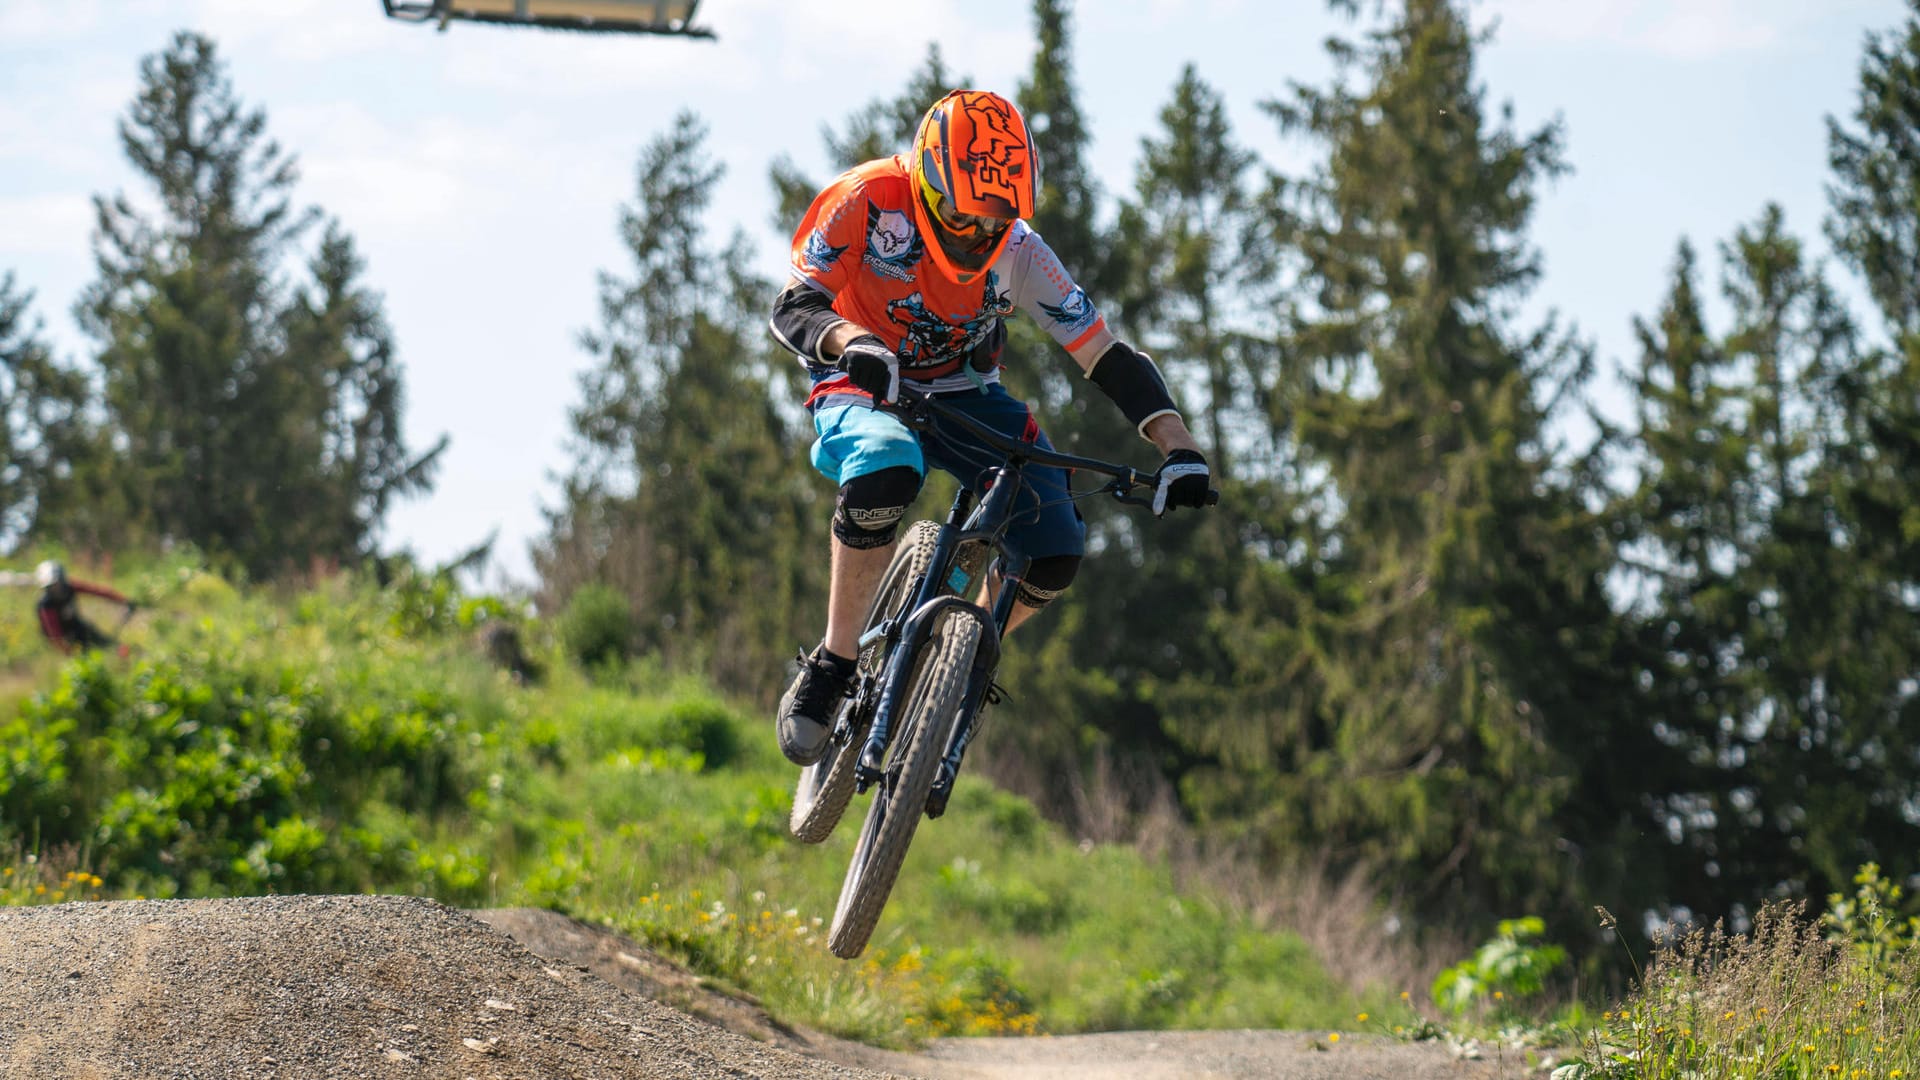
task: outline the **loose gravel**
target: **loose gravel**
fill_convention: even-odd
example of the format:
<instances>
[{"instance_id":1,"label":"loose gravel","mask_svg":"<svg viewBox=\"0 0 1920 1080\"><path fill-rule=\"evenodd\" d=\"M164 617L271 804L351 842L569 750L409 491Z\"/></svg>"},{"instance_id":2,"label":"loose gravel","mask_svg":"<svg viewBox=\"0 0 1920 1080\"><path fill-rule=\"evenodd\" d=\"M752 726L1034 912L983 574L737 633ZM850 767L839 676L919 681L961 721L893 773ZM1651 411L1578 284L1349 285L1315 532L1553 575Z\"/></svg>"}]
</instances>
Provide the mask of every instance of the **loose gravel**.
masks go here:
<instances>
[{"instance_id":1,"label":"loose gravel","mask_svg":"<svg viewBox=\"0 0 1920 1080\"><path fill-rule=\"evenodd\" d=\"M462 911L420 898L373 896L292 896L259 898L95 903L0 909L0 1077L69 1078L76 1080L348 1080L402 1078L509 1080L772 1078L878 1080L887 1074L805 1057L755 1042L612 987L580 968L544 960Z\"/></svg>"}]
</instances>

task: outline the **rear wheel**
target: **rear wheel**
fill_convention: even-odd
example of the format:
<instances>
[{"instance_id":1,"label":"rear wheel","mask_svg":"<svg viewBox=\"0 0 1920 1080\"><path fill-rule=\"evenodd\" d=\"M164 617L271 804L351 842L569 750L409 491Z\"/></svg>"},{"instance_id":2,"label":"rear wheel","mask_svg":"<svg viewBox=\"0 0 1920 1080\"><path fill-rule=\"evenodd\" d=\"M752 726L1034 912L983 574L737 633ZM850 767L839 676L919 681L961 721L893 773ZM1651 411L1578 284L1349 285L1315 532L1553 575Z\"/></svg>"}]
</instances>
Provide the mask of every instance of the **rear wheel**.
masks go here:
<instances>
[{"instance_id":1,"label":"rear wheel","mask_svg":"<svg viewBox=\"0 0 1920 1080\"><path fill-rule=\"evenodd\" d=\"M874 786L872 802L844 882L828 940L831 951L841 958L854 958L864 950L881 915L927 802L963 703L970 668L979 641L980 621L965 612L950 609L939 621L915 658L897 724L901 725L881 781Z\"/></svg>"},{"instance_id":2,"label":"rear wheel","mask_svg":"<svg viewBox=\"0 0 1920 1080\"><path fill-rule=\"evenodd\" d=\"M803 770L796 785L790 819L790 834L806 843L823 843L837 826L855 790L856 764L872 721L872 702L849 701L844 708L856 710L846 744L833 744L824 758ZM864 629L868 631L890 618L897 618L918 590L918 586L932 560L939 524L933 521L919 521L910 528L896 550L868 612ZM883 638L868 645L858 658L859 676L877 676L885 664L886 642Z\"/></svg>"}]
</instances>

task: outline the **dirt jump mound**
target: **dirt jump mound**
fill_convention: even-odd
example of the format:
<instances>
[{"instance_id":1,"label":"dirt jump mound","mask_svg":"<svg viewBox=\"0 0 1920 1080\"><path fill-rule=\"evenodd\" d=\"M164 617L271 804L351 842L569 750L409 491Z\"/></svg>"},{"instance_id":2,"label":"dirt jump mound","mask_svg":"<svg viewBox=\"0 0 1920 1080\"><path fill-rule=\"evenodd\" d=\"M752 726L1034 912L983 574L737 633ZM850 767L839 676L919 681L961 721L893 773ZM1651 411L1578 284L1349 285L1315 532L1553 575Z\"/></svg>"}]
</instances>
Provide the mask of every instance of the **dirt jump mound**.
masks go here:
<instances>
[{"instance_id":1,"label":"dirt jump mound","mask_svg":"<svg viewBox=\"0 0 1920 1080\"><path fill-rule=\"evenodd\" d=\"M706 1024L658 1003L629 995L574 966L544 960L478 919L432 900L380 896L291 896L237 899L95 903L0 910L0 1077L135 1080L178 1078L299 1080L414 1077L489 1080L567 1078L879 1078L882 1074L801 1056Z\"/></svg>"}]
</instances>

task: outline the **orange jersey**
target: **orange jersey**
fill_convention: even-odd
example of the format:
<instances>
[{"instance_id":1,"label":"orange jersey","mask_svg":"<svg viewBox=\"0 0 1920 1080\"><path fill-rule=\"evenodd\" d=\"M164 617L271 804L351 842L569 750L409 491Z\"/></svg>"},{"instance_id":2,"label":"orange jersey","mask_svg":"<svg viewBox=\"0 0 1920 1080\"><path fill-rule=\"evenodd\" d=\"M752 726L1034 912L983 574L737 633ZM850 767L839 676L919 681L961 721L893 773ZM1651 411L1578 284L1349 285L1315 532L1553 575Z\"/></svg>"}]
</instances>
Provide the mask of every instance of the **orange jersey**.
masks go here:
<instances>
[{"instance_id":1,"label":"orange jersey","mask_svg":"<svg viewBox=\"0 0 1920 1080\"><path fill-rule=\"evenodd\" d=\"M842 174L815 199L793 237L791 269L797 280L832 297L833 311L887 341L899 358L901 377L938 391L974 385L964 369L968 352L984 339L996 320L1022 308L1066 348L1073 349L1106 330L1102 316L1037 233L1022 220L1014 222L1008 244L989 269L967 285L958 285L939 273L925 257L926 242L915 225L910 201L914 196L906 157L899 155L867 162ZM979 377L996 382L997 370Z\"/></svg>"}]
</instances>

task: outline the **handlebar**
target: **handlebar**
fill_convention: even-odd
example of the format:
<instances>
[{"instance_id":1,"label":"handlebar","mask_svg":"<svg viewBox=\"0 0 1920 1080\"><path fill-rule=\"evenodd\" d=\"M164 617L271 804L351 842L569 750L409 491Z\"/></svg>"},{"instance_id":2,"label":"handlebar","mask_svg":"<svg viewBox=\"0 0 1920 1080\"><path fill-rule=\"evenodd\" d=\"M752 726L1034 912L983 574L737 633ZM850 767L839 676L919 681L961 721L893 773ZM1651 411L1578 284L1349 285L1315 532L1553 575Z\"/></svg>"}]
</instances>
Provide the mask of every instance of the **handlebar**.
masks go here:
<instances>
[{"instance_id":1,"label":"handlebar","mask_svg":"<svg viewBox=\"0 0 1920 1080\"><path fill-rule=\"evenodd\" d=\"M1158 484L1158 474L1141 472L1129 466L1059 452L1040 445L1035 441L1010 437L941 402L935 396L902 384L900 388L900 400L893 402L874 401L874 408L896 414L910 429L933 433L936 419L951 421L964 428L987 445L1009 455L1044 466L1097 473L1113 479L1100 490L1108 492L1119 502L1146 507L1152 507L1152 498L1131 494L1135 488L1154 489ZM1210 488L1206 504L1217 505L1220 492Z\"/></svg>"}]
</instances>

